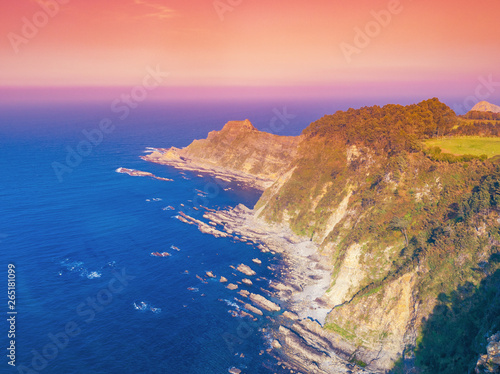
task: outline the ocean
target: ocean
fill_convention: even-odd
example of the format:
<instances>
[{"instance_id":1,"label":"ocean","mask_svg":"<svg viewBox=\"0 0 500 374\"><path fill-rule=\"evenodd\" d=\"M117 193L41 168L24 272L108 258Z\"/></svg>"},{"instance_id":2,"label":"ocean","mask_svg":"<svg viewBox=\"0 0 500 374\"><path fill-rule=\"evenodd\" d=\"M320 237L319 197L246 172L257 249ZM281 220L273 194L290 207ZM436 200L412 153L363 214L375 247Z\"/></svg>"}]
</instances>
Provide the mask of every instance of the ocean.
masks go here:
<instances>
[{"instance_id":1,"label":"ocean","mask_svg":"<svg viewBox=\"0 0 500 374\"><path fill-rule=\"evenodd\" d=\"M235 299L238 295L219 282L220 275L234 281L242 279L230 266L248 264L258 272L253 287L240 286L262 294L260 287L266 289L270 279L279 276L280 257L260 252L254 245L204 234L175 218L179 211L200 219L204 211L193 209L198 203L212 209L227 209L240 203L253 208L261 193L233 183L222 185L210 177L149 163L140 159L147 147L184 147L194 139L205 138L210 130L220 130L228 120L250 119L257 128L281 135L297 135L310 123L325 114L349 107L354 103L313 102L303 103L283 102L267 103L215 102L142 103L122 120L112 112L109 103L22 105L0 108L0 162L1 178L0 201L0 254L3 278L0 311L7 318L7 264L14 264L16 274L15 367L8 365L9 360L4 353L0 366L0 373L102 374L119 373L227 373L233 366L245 373L286 373L265 350L270 348L269 319L261 318L256 322L231 315L242 306ZM101 142L86 143L86 134L93 134L105 118L112 120L113 130L102 134ZM117 173L119 167L150 172L171 182ZM3 352L9 352L8 322L4 322L0 339ZM154 257L151 252L169 252L170 257ZM206 278L206 271L212 271L218 278ZM262 259L262 266L252 263L253 258ZM73 156L80 149L80 158Z\"/></svg>"}]
</instances>

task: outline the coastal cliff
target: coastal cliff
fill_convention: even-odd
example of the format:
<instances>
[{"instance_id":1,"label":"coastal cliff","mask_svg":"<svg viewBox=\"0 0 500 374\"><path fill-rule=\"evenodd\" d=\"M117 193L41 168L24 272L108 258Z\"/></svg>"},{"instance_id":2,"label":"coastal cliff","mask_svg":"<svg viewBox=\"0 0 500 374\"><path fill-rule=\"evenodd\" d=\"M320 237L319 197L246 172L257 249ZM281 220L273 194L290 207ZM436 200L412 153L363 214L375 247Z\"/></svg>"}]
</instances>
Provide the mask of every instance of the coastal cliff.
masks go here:
<instances>
[{"instance_id":1,"label":"coastal cliff","mask_svg":"<svg viewBox=\"0 0 500 374\"><path fill-rule=\"evenodd\" d=\"M338 112L315 121L298 137L284 137L259 132L248 121L231 121L220 132L211 132L205 140L197 140L184 149L159 149L143 159L188 170L212 172L222 178L241 180L265 190L245 224L260 222L274 232L292 231L298 245L290 247L289 256L300 256L288 261L292 275L289 284L276 285L277 294L289 303L300 319L285 321L275 334L277 351L286 355L294 367L310 372L337 373L339 368L331 363L338 358L368 372L401 372L417 366L423 372L455 372L476 362L478 356L472 348L467 354L459 353L468 345L481 344L481 333L498 322L481 314L495 312L496 304L474 314L474 323L483 327L457 326L451 332L445 330L447 321L442 310L452 310L455 316L469 316L463 299L482 297L480 285L490 280L499 269L500 227L498 209L500 205L499 167L495 160L470 159L436 160L424 147L423 140L450 132L458 122L455 113L435 98L410 106L390 105ZM442 353L436 342L441 333L455 340ZM220 220L226 230L232 231L230 215ZM247 229L248 236L257 242L260 236ZM317 276L322 271L329 277Z\"/></svg>"}]
</instances>

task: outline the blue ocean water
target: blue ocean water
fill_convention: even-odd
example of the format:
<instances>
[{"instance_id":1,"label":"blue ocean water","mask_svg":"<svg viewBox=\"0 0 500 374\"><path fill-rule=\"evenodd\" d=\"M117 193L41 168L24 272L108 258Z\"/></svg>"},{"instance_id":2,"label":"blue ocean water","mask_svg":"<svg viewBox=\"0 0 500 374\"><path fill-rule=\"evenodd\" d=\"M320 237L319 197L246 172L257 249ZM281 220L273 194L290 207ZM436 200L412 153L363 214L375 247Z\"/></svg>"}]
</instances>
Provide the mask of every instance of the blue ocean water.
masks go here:
<instances>
[{"instance_id":1,"label":"blue ocean water","mask_svg":"<svg viewBox=\"0 0 500 374\"><path fill-rule=\"evenodd\" d=\"M16 265L16 368L10 367L4 354L0 366L0 373L18 373L226 373L233 365L246 373L280 372L272 358L264 352L269 346L268 336L261 330L269 327L266 317L254 322L233 317L229 312L241 306L233 299L238 294L227 289L216 279L199 280L196 275L206 278L205 271L236 281L231 265L250 264L263 279L248 289L259 293L276 274L266 266L279 264L279 258L260 253L255 246L225 238L215 238L175 219L178 210L199 218L203 212L192 208L199 202L212 209L232 207L240 203L252 207L259 198L259 192L236 185L220 188L213 179L146 162L139 158L147 147L184 147L197 138L205 138L209 131L221 129L228 120L249 118L256 127L284 135L296 135L313 120L349 105L340 103L206 103L143 103L122 121L110 112L109 103L69 104L0 108L0 260L4 281L0 283L0 312L6 314L7 264ZM92 132L103 118L110 118L115 128L81 158L68 165L66 157L86 138L82 131ZM137 169L175 180L171 182L116 173L118 167ZM8 346L7 325L4 321L0 341L4 352ZM69 167L59 179L53 168L55 162ZM150 252L169 252L170 257L153 257ZM256 256L264 262L261 266L251 263Z\"/></svg>"}]
</instances>

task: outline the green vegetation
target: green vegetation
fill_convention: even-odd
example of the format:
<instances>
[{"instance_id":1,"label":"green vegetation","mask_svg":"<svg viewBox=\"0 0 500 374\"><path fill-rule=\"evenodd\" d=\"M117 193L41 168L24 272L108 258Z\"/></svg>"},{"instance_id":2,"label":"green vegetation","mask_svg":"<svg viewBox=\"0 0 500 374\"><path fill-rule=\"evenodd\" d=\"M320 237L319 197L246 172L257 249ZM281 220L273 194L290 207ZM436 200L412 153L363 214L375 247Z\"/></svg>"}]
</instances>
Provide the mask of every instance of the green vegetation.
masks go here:
<instances>
[{"instance_id":1,"label":"green vegetation","mask_svg":"<svg viewBox=\"0 0 500 374\"><path fill-rule=\"evenodd\" d=\"M322 255L329 256L334 266L328 297L339 306L331 309L324 328L365 349L401 348L402 341L408 341L404 325L414 324L419 329L416 347L406 347L406 354L396 364L394 373L404 373L418 365L416 372L431 373L464 373L470 371L479 354L483 352L487 334L500 330L500 253L500 114L475 112L460 117L436 98L409 106L393 105L367 107L338 112L323 117L304 130L301 137L289 138L262 133L245 124L228 124L223 131L211 133L207 139L193 142L187 149L189 155L202 158L221 166L274 178L281 175L280 179L263 194L255 207L267 221L282 223L285 219L294 232L320 244ZM352 355L353 362L362 367L361 350Z\"/></svg>"},{"instance_id":2,"label":"green vegetation","mask_svg":"<svg viewBox=\"0 0 500 374\"><path fill-rule=\"evenodd\" d=\"M450 131L447 135L450 136L496 136L494 137L500 136L500 113L469 111L466 115L458 117L458 122Z\"/></svg>"},{"instance_id":3,"label":"green vegetation","mask_svg":"<svg viewBox=\"0 0 500 374\"><path fill-rule=\"evenodd\" d=\"M367 365L367 363L363 362L364 361L357 359L354 355L354 357L350 359L350 362L362 368L366 367Z\"/></svg>"},{"instance_id":4,"label":"green vegetation","mask_svg":"<svg viewBox=\"0 0 500 374\"><path fill-rule=\"evenodd\" d=\"M450 138L430 139L425 141L426 146L431 147L439 147L443 153L448 153L454 155L465 155L480 156L485 155L488 157L492 157L500 154L500 138L496 137L458 137L454 138Z\"/></svg>"},{"instance_id":5,"label":"green vegetation","mask_svg":"<svg viewBox=\"0 0 500 374\"><path fill-rule=\"evenodd\" d=\"M473 372L479 355L485 353L486 337L491 335L500 329L500 270L492 272L491 267L497 267L498 255L496 253L489 263L484 263L477 268L478 272L486 272L490 274L477 289L471 282L465 284L449 294L439 294L439 302L423 325L422 338L416 349L416 362L422 373L438 373L449 374Z\"/></svg>"},{"instance_id":6,"label":"green vegetation","mask_svg":"<svg viewBox=\"0 0 500 374\"><path fill-rule=\"evenodd\" d=\"M339 334L348 340L353 340L355 337L355 335L347 331L336 324L334 323L328 323L326 324L325 325L325 329L334 331L335 332Z\"/></svg>"},{"instance_id":7,"label":"green vegetation","mask_svg":"<svg viewBox=\"0 0 500 374\"><path fill-rule=\"evenodd\" d=\"M479 111L469 111L468 113L460 117L466 119L478 120L491 121L500 120L500 113L489 112Z\"/></svg>"},{"instance_id":8,"label":"green vegetation","mask_svg":"<svg viewBox=\"0 0 500 374\"><path fill-rule=\"evenodd\" d=\"M302 134L309 136L320 136L329 138L334 137L348 144L366 145L375 150L382 151L392 154L405 150L412 151L420 149L419 140L436 136L446 135L457 123L457 118L454 112L439 100L435 98L417 104L406 106L389 104L383 107L375 106L362 108L357 110L339 111L333 115L328 115L313 123Z\"/></svg>"}]
</instances>

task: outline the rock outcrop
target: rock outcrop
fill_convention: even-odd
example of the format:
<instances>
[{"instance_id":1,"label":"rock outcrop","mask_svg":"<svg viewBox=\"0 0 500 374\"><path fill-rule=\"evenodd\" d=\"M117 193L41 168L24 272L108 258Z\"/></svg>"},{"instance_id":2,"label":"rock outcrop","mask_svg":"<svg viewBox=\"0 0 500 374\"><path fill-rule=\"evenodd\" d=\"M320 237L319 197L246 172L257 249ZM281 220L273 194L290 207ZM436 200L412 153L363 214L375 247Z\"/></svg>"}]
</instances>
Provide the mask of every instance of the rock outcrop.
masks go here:
<instances>
[{"instance_id":1,"label":"rock outcrop","mask_svg":"<svg viewBox=\"0 0 500 374\"><path fill-rule=\"evenodd\" d=\"M174 181L171 179L167 178L159 177L149 172L147 172L131 169L121 167L114 170L118 173L127 174L131 176L148 177L150 177L158 180L167 181Z\"/></svg>"},{"instance_id":2,"label":"rock outcrop","mask_svg":"<svg viewBox=\"0 0 500 374\"><path fill-rule=\"evenodd\" d=\"M252 301L263 309L273 312L277 312L281 310L280 306L273 302L258 294L250 293L249 297Z\"/></svg>"},{"instance_id":3,"label":"rock outcrop","mask_svg":"<svg viewBox=\"0 0 500 374\"><path fill-rule=\"evenodd\" d=\"M488 337L487 353L481 356L478 361L475 369L475 373L479 374L500 373L500 332L498 332L489 338Z\"/></svg>"},{"instance_id":4,"label":"rock outcrop","mask_svg":"<svg viewBox=\"0 0 500 374\"><path fill-rule=\"evenodd\" d=\"M249 267L250 266L244 264L240 264L237 268L237 270L244 274L248 276L252 276L256 274L256 272Z\"/></svg>"}]
</instances>

